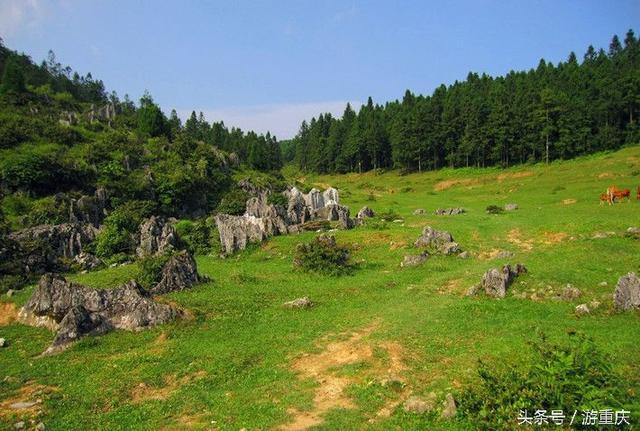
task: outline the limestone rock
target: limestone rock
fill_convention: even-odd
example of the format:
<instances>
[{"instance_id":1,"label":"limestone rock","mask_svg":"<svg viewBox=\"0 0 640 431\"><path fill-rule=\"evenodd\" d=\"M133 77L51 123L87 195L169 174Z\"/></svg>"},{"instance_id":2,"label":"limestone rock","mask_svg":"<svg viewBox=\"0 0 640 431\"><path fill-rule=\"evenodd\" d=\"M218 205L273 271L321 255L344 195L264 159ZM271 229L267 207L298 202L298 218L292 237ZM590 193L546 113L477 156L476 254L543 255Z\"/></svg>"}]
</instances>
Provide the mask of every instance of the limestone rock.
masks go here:
<instances>
[{"instance_id":1,"label":"limestone rock","mask_svg":"<svg viewBox=\"0 0 640 431\"><path fill-rule=\"evenodd\" d=\"M136 250L137 257L142 257L156 255L171 251L177 248L179 241L177 233L173 225L162 217L151 216L151 217L142 222L139 229L139 237L138 246Z\"/></svg>"},{"instance_id":2,"label":"limestone rock","mask_svg":"<svg viewBox=\"0 0 640 431\"><path fill-rule=\"evenodd\" d=\"M93 270L99 268L104 263L94 255L89 253L84 252L74 257L73 261L83 270Z\"/></svg>"},{"instance_id":3,"label":"limestone rock","mask_svg":"<svg viewBox=\"0 0 640 431\"><path fill-rule=\"evenodd\" d=\"M309 308L313 306L314 304L310 299L310 298L305 296L305 297L294 299L296 300L289 301L284 303L283 306L287 308L293 308L300 309Z\"/></svg>"},{"instance_id":4,"label":"limestone rock","mask_svg":"<svg viewBox=\"0 0 640 431\"><path fill-rule=\"evenodd\" d=\"M577 306L576 305L575 311L576 315L580 316L583 315L588 314L590 313L590 309L588 308L587 304L581 304Z\"/></svg>"},{"instance_id":5,"label":"limestone rock","mask_svg":"<svg viewBox=\"0 0 640 431\"><path fill-rule=\"evenodd\" d=\"M614 303L616 310L623 311L635 309L640 309L640 279L635 272L629 272L629 273L619 278L614 294Z\"/></svg>"},{"instance_id":6,"label":"limestone rock","mask_svg":"<svg viewBox=\"0 0 640 431\"><path fill-rule=\"evenodd\" d=\"M19 320L26 324L32 324L33 320L28 320L28 316L46 316L57 324L57 333L53 343L45 353L54 353L63 349L71 342L85 335L96 335L104 333L114 328L129 330L133 330L165 323L181 316L182 312L171 305L154 302L146 291L133 280L113 289L92 289L76 283L66 281L61 275L45 274L41 278L31 297L19 314Z\"/></svg>"},{"instance_id":7,"label":"limestone rock","mask_svg":"<svg viewBox=\"0 0 640 431\"><path fill-rule=\"evenodd\" d=\"M445 419L450 419L455 417L457 409L454 397L451 393L447 393L447 394L443 403L444 407L441 416Z\"/></svg>"},{"instance_id":8,"label":"limestone rock","mask_svg":"<svg viewBox=\"0 0 640 431\"><path fill-rule=\"evenodd\" d=\"M517 264L513 269L510 264L508 264L503 266L501 270L493 268L486 272L482 278L481 287L485 292L489 296L497 298L504 298L506 295L506 291L516 277L521 274L527 272L526 267L521 264Z\"/></svg>"},{"instance_id":9,"label":"limestone rock","mask_svg":"<svg viewBox=\"0 0 640 431\"><path fill-rule=\"evenodd\" d=\"M7 347L7 342L5 338L0 338L0 348L5 347Z\"/></svg>"},{"instance_id":10,"label":"limestone rock","mask_svg":"<svg viewBox=\"0 0 640 431\"><path fill-rule=\"evenodd\" d=\"M513 211L518 209L519 208L517 204L513 203L507 203L509 204L505 204L504 209L507 211Z\"/></svg>"},{"instance_id":11,"label":"limestone rock","mask_svg":"<svg viewBox=\"0 0 640 431\"><path fill-rule=\"evenodd\" d=\"M411 267L418 266L426 262L429 257L428 251L427 253L426 251L418 255L410 255L404 256L404 258L400 265L402 267Z\"/></svg>"},{"instance_id":12,"label":"limestone rock","mask_svg":"<svg viewBox=\"0 0 640 431\"><path fill-rule=\"evenodd\" d=\"M435 211L435 215L456 215L465 213L465 210L462 208L457 207L453 208L439 208Z\"/></svg>"},{"instance_id":13,"label":"limestone rock","mask_svg":"<svg viewBox=\"0 0 640 431\"><path fill-rule=\"evenodd\" d=\"M501 251L494 257L497 259L502 259L512 257L514 256L514 253L510 251L504 250L502 251Z\"/></svg>"},{"instance_id":14,"label":"limestone rock","mask_svg":"<svg viewBox=\"0 0 640 431\"><path fill-rule=\"evenodd\" d=\"M180 291L190 288L200 281L195 260L187 251L183 251L175 255L171 256L163 268L160 282L149 291L153 294L163 294L174 291Z\"/></svg>"},{"instance_id":15,"label":"limestone rock","mask_svg":"<svg viewBox=\"0 0 640 431\"><path fill-rule=\"evenodd\" d=\"M360 209L357 215L358 220L359 219L370 218L375 216L375 212L370 208L368 206L364 206L364 207Z\"/></svg>"},{"instance_id":16,"label":"limestone rock","mask_svg":"<svg viewBox=\"0 0 640 431\"><path fill-rule=\"evenodd\" d=\"M579 298L582 294L583 293L579 290L581 289L576 288L570 284L567 284L567 286L563 288L562 292L561 293L561 299L565 300L566 301L570 301Z\"/></svg>"},{"instance_id":17,"label":"limestone rock","mask_svg":"<svg viewBox=\"0 0 640 431\"><path fill-rule=\"evenodd\" d=\"M413 215L421 215L425 214L425 210L421 208L417 208L419 209L414 210Z\"/></svg>"},{"instance_id":18,"label":"limestone rock","mask_svg":"<svg viewBox=\"0 0 640 431\"><path fill-rule=\"evenodd\" d=\"M404 411L411 413L418 414L423 414L434 410L436 406L436 394L432 392L428 395L427 399L416 396L411 396L404 402L403 407Z\"/></svg>"},{"instance_id":19,"label":"limestone rock","mask_svg":"<svg viewBox=\"0 0 640 431\"><path fill-rule=\"evenodd\" d=\"M60 258L72 259L83 252L89 244L93 242L96 238L98 231L93 225L86 223L66 223L57 225L41 225L11 233L8 237L18 245L24 266L24 273L41 273L54 267Z\"/></svg>"},{"instance_id":20,"label":"limestone rock","mask_svg":"<svg viewBox=\"0 0 640 431\"><path fill-rule=\"evenodd\" d=\"M230 254L239 250L245 249L249 243L258 243L264 241L267 237L266 230L262 219L250 216L236 216L221 214L215 217L216 224L218 229L223 252Z\"/></svg>"},{"instance_id":21,"label":"limestone rock","mask_svg":"<svg viewBox=\"0 0 640 431\"><path fill-rule=\"evenodd\" d=\"M467 259L471 257L468 251L463 251L457 256L462 259Z\"/></svg>"},{"instance_id":22,"label":"limestone rock","mask_svg":"<svg viewBox=\"0 0 640 431\"><path fill-rule=\"evenodd\" d=\"M419 238L415 241L414 245L417 247L424 247L445 255L457 253L462 251L457 242L455 242L450 232L434 230L431 226L426 226L423 230Z\"/></svg>"},{"instance_id":23,"label":"limestone rock","mask_svg":"<svg viewBox=\"0 0 640 431\"><path fill-rule=\"evenodd\" d=\"M103 188L98 188L94 194L94 196L83 196L78 199L69 199L69 221L73 223L89 223L97 227L99 227L107 214L107 202L108 196L106 190Z\"/></svg>"}]
</instances>

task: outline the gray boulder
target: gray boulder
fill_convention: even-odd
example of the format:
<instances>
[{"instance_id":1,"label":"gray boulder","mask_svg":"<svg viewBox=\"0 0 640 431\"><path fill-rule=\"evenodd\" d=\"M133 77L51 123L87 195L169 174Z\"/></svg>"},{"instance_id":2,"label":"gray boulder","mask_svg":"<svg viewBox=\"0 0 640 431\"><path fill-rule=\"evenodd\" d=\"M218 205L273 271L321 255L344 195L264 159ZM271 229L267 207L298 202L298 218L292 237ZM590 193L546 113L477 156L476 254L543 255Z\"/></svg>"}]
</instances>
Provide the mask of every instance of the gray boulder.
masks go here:
<instances>
[{"instance_id":1,"label":"gray boulder","mask_svg":"<svg viewBox=\"0 0 640 431\"><path fill-rule=\"evenodd\" d=\"M359 219L370 218L375 216L375 212L370 208L368 206L364 206L364 207L360 209L357 215L358 220Z\"/></svg>"},{"instance_id":2,"label":"gray boulder","mask_svg":"<svg viewBox=\"0 0 640 431\"><path fill-rule=\"evenodd\" d=\"M195 260L186 250L172 256L163 267L160 282L150 290L150 294L163 294L175 291L181 291L190 288L200 281Z\"/></svg>"},{"instance_id":3,"label":"gray boulder","mask_svg":"<svg viewBox=\"0 0 640 431\"><path fill-rule=\"evenodd\" d=\"M309 308L313 307L314 303L309 298L305 296L305 297L294 299L296 300L289 301L284 303L283 306L287 308L291 308L300 309Z\"/></svg>"},{"instance_id":4,"label":"gray boulder","mask_svg":"<svg viewBox=\"0 0 640 431\"><path fill-rule=\"evenodd\" d=\"M138 257L152 256L169 252L177 248L179 240L176 230L172 224L162 217L151 216L151 217L142 222L139 229L139 238L138 245L136 249L136 253Z\"/></svg>"},{"instance_id":5,"label":"gray boulder","mask_svg":"<svg viewBox=\"0 0 640 431\"><path fill-rule=\"evenodd\" d=\"M507 211L513 211L518 209L519 208L517 204L513 203L507 203L509 204L505 204L504 209Z\"/></svg>"},{"instance_id":6,"label":"gray boulder","mask_svg":"<svg viewBox=\"0 0 640 431\"><path fill-rule=\"evenodd\" d=\"M66 281L61 275L45 274L41 278L36 289L19 314L20 321L26 324L33 324L38 321L30 316L45 317L56 323L57 333L53 343L45 353L54 353L63 349L71 342L83 336L102 334L114 328L129 330L135 330L168 322L183 315L180 310L170 305L154 302L146 291L133 280L113 289L92 289L76 283Z\"/></svg>"},{"instance_id":7,"label":"gray boulder","mask_svg":"<svg viewBox=\"0 0 640 431\"><path fill-rule=\"evenodd\" d=\"M446 255L458 253L462 251L457 242L455 242L450 232L434 230L431 226L426 226L423 230L419 238L415 241L414 245L417 247L427 248L441 254L445 254Z\"/></svg>"},{"instance_id":8,"label":"gray boulder","mask_svg":"<svg viewBox=\"0 0 640 431\"><path fill-rule=\"evenodd\" d=\"M614 304L616 309L620 311L624 311L636 309L640 309L640 279L635 272L629 272L629 273L619 278L614 294Z\"/></svg>"},{"instance_id":9,"label":"gray boulder","mask_svg":"<svg viewBox=\"0 0 640 431\"><path fill-rule=\"evenodd\" d=\"M258 243L263 241L268 237L265 223L262 219L251 216L236 216L221 214L215 217L216 224L218 229L223 252L229 254L245 249L249 243Z\"/></svg>"},{"instance_id":10,"label":"gray boulder","mask_svg":"<svg viewBox=\"0 0 640 431\"><path fill-rule=\"evenodd\" d=\"M518 264L512 268L511 264L506 264L501 269L493 268L486 272L483 277L480 287L485 290L486 295L497 298L505 298L507 289L518 275L528 272L526 268L523 264Z\"/></svg>"},{"instance_id":11,"label":"gray boulder","mask_svg":"<svg viewBox=\"0 0 640 431\"><path fill-rule=\"evenodd\" d=\"M69 221L72 223L89 223L99 228L107 214L107 202L108 196L106 190L103 188L98 188L94 194L94 196L83 196L78 199L69 199Z\"/></svg>"},{"instance_id":12,"label":"gray boulder","mask_svg":"<svg viewBox=\"0 0 640 431\"><path fill-rule=\"evenodd\" d=\"M425 214L425 210L421 208L417 208L419 209L414 210L413 215L421 215Z\"/></svg>"},{"instance_id":13,"label":"gray boulder","mask_svg":"<svg viewBox=\"0 0 640 431\"><path fill-rule=\"evenodd\" d=\"M418 266L422 264L428 260L429 255L426 251L418 255L406 255L403 260L400 264L401 267L411 267Z\"/></svg>"},{"instance_id":14,"label":"gray boulder","mask_svg":"<svg viewBox=\"0 0 640 431\"><path fill-rule=\"evenodd\" d=\"M582 291L581 293L580 289L576 288L570 284L569 284L565 287L564 287L562 291L560 296L562 300L569 301L576 299L582 296Z\"/></svg>"},{"instance_id":15,"label":"gray boulder","mask_svg":"<svg viewBox=\"0 0 640 431\"><path fill-rule=\"evenodd\" d=\"M103 265L102 261L94 255L89 253L84 252L74 257L73 261L83 270L93 270L98 268Z\"/></svg>"},{"instance_id":16,"label":"gray boulder","mask_svg":"<svg viewBox=\"0 0 640 431\"><path fill-rule=\"evenodd\" d=\"M458 207L454 207L456 208L439 208L435 211L435 215L456 215L465 213L465 209Z\"/></svg>"}]
</instances>

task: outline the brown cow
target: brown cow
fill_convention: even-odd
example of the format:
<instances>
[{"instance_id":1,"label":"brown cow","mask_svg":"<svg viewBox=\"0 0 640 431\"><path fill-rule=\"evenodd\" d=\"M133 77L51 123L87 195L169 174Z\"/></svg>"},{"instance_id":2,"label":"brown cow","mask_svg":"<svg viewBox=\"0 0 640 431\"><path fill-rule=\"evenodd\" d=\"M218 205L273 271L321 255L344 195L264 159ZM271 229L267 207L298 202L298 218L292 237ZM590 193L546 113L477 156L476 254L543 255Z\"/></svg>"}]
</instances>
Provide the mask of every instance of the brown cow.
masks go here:
<instances>
[{"instance_id":1,"label":"brown cow","mask_svg":"<svg viewBox=\"0 0 640 431\"><path fill-rule=\"evenodd\" d=\"M630 201L631 192L630 189L624 189L620 190L617 190L613 192L612 198L615 202L616 199L622 199L627 198L627 201Z\"/></svg>"},{"instance_id":2,"label":"brown cow","mask_svg":"<svg viewBox=\"0 0 640 431\"><path fill-rule=\"evenodd\" d=\"M600 205L601 205L606 202L610 204L608 205L611 205L610 198L609 200L609 195L606 193L601 193L600 196Z\"/></svg>"}]
</instances>

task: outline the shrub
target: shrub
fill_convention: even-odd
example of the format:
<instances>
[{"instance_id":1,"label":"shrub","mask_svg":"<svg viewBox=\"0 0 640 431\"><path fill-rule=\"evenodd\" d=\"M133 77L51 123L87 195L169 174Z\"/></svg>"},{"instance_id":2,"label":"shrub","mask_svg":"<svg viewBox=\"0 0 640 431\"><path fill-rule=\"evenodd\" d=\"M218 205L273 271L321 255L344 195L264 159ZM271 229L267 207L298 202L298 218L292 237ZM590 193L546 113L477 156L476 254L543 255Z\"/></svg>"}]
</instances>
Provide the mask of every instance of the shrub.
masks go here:
<instances>
[{"instance_id":1,"label":"shrub","mask_svg":"<svg viewBox=\"0 0 640 431\"><path fill-rule=\"evenodd\" d=\"M575 411L611 409L624 407L625 402L631 402L631 395L625 392L622 378L612 368L610 358L596 348L592 340L582 334L573 333L566 344L552 344L542 335L539 341L530 343L531 354L527 363L517 363L512 360L501 366L491 363L480 362L478 367L479 383L468 386L459 396L461 415L466 416L482 429L518 429L517 418L520 410L528 409L530 416L536 409L563 410L565 414Z\"/></svg>"},{"instance_id":2,"label":"shrub","mask_svg":"<svg viewBox=\"0 0 640 431\"><path fill-rule=\"evenodd\" d=\"M69 218L68 205L64 199L57 199L51 196L37 200L32 203L30 212L29 213L29 222L34 225L45 224L58 224L66 222Z\"/></svg>"},{"instance_id":3,"label":"shrub","mask_svg":"<svg viewBox=\"0 0 640 431\"><path fill-rule=\"evenodd\" d=\"M22 288L26 284L27 280L23 275L5 275L0 277L0 294L7 292L9 290L18 290Z\"/></svg>"},{"instance_id":4,"label":"shrub","mask_svg":"<svg viewBox=\"0 0 640 431\"><path fill-rule=\"evenodd\" d=\"M392 209L388 209L384 211L377 214L379 219L387 222L391 222L397 219L401 219L401 216L396 212Z\"/></svg>"},{"instance_id":5,"label":"shrub","mask_svg":"<svg viewBox=\"0 0 640 431\"><path fill-rule=\"evenodd\" d=\"M296 254L294 258L294 266L307 271L318 272L334 276L344 275L352 272L354 268L351 262L350 252L348 248L337 244L334 236L326 235L322 234L307 244L298 244L296 248Z\"/></svg>"},{"instance_id":6,"label":"shrub","mask_svg":"<svg viewBox=\"0 0 640 431\"><path fill-rule=\"evenodd\" d=\"M486 212L489 214L500 214L504 211L503 208L496 205L490 205L486 207Z\"/></svg>"},{"instance_id":7,"label":"shrub","mask_svg":"<svg viewBox=\"0 0 640 431\"><path fill-rule=\"evenodd\" d=\"M246 207L246 201L250 198L249 194L243 191L242 189L235 187L225 194L217 208L215 212L219 213L233 215L240 215L244 214Z\"/></svg>"},{"instance_id":8,"label":"shrub","mask_svg":"<svg viewBox=\"0 0 640 431\"><path fill-rule=\"evenodd\" d=\"M145 288L149 289L156 285L161 280L162 269L172 255L168 253L162 255L145 257L138 261L139 271L137 281Z\"/></svg>"},{"instance_id":9,"label":"shrub","mask_svg":"<svg viewBox=\"0 0 640 431\"><path fill-rule=\"evenodd\" d=\"M273 192L268 195L268 203L272 205L278 205L282 206L286 208L288 205L288 200L282 193L278 192Z\"/></svg>"},{"instance_id":10,"label":"shrub","mask_svg":"<svg viewBox=\"0 0 640 431\"><path fill-rule=\"evenodd\" d=\"M193 254L207 254L219 250L219 235L216 226L212 219L204 219L196 221L184 220L180 220L175 226L177 232L180 238L184 243L187 249Z\"/></svg>"},{"instance_id":11,"label":"shrub","mask_svg":"<svg viewBox=\"0 0 640 431\"><path fill-rule=\"evenodd\" d=\"M326 230L330 228L331 227L331 223L327 220L317 220L313 221L310 221L305 223L300 226L300 229L304 231L311 231Z\"/></svg>"},{"instance_id":12,"label":"shrub","mask_svg":"<svg viewBox=\"0 0 640 431\"><path fill-rule=\"evenodd\" d=\"M144 218L149 217L153 211L155 204L148 201L130 201L118 207L105 219L103 228L97 238L96 243L96 254L100 257L107 258L121 253L126 254L132 253L135 245L134 236L137 232L140 225Z\"/></svg>"}]
</instances>

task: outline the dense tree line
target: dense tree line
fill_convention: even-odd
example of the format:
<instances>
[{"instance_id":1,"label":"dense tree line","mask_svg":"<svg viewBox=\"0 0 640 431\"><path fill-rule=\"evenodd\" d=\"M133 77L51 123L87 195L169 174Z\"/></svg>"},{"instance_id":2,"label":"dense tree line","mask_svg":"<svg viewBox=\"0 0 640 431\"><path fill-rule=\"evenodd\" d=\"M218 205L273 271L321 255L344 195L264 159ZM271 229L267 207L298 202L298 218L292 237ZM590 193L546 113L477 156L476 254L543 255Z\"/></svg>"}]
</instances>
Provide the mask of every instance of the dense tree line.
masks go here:
<instances>
[{"instance_id":1,"label":"dense tree line","mask_svg":"<svg viewBox=\"0 0 640 431\"><path fill-rule=\"evenodd\" d=\"M640 142L640 130L637 117L640 104L640 44L633 31L629 29L623 43L614 35L607 52L589 46L580 63L573 52L567 60L556 65L541 59L536 69L519 72L510 71L506 76L494 77L469 73L465 81L438 87L431 96L415 95L407 90L402 100L380 105L374 104L371 98L357 113L348 104L340 120L327 113L302 124L296 138L285 147L286 160L295 162L300 168L318 172L346 172L395 167L407 170L425 170L443 167L479 166L508 166L519 163L564 159Z\"/></svg>"}]
</instances>

